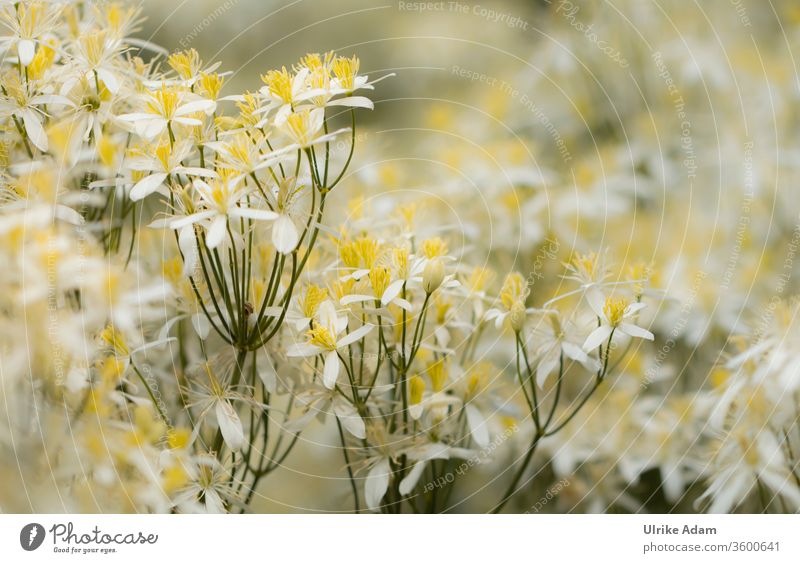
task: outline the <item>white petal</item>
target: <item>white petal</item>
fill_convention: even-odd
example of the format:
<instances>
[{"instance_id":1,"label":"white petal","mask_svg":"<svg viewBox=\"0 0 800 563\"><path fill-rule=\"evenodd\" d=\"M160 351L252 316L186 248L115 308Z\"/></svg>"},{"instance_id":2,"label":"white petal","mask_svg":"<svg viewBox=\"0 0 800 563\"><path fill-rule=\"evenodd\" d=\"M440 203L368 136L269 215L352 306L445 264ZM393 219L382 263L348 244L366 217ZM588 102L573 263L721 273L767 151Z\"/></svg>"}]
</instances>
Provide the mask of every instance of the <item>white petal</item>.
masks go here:
<instances>
[{"instance_id":1,"label":"white petal","mask_svg":"<svg viewBox=\"0 0 800 563\"><path fill-rule=\"evenodd\" d=\"M347 295L341 298L338 302L342 305L347 305L355 303L374 301L376 299L374 296L368 295L350 294L352 295Z\"/></svg>"},{"instance_id":2,"label":"white petal","mask_svg":"<svg viewBox=\"0 0 800 563\"><path fill-rule=\"evenodd\" d=\"M611 333L612 329L609 325L604 324L597 328L589 335L584 343L583 347L586 352L590 352L598 347L606 341Z\"/></svg>"},{"instance_id":3,"label":"white petal","mask_svg":"<svg viewBox=\"0 0 800 563\"><path fill-rule=\"evenodd\" d=\"M36 147L43 151L48 151L48 139L36 112L31 109L24 109L21 113L27 135Z\"/></svg>"},{"instance_id":4,"label":"white petal","mask_svg":"<svg viewBox=\"0 0 800 563\"><path fill-rule=\"evenodd\" d=\"M589 358L585 352L578 346L570 342L562 342L562 349L567 357L575 361L583 363L589 361Z\"/></svg>"},{"instance_id":5,"label":"white petal","mask_svg":"<svg viewBox=\"0 0 800 563\"><path fill-rule=\"evenodd\" d=\"M277 389L277 372L271 358L264 348L262 348L263 352L258 365L258 374L266 390L270 393L274 393Z\"/></svg>"},{"instance_id":6,"label":"white petal","mask_svg":"<svg viewBox=\"0 0 800 563\"><path fill-rule=\"evenodd\" d=\"M201 126L202 122L198 119L182 117L176 117L172 120L176 123L189 126Z\"/></svg>"},{"instance_id":7,"label":"white petal","mask_svg":"<svg viewBox=\"0 0 800 563\"><path fill-rule=\"evenodd\" d=\"M536 371L536 384L541 388L543 388L549 376L559 363L558 358L548 355L540 360L539 364Z\"/></svg>"},{"instance_id":8,"label":"white petal","mask_svg":"<svg viewBox=\"0 0 800 563\"><path fill-rule=\"evenodd\" d=\"M173 229L182 229L187 226L212 217L217 213L210 210L200 212L174 220L170 220L169 227Z\"/></svg>"},{"instance_id":9,"label":"white petal","mask_svg":"<svg viewBox=\"0 0 800 563\"><path fill-rule=\"evenodd\" d=\"M223 215L219 215L213 220L212 224L208 230L206 237L206 244L208 248L212 249L217 247L222 241L226 233L227 221L227 217Z\"/></svg>"},{"instance_id":10,"label":"white petal","mask_svg":"<svg viewBox=\"0 0 800 563\"><path fill-rule=\"evenodd\" d=\"M341 423L344 428L351 434L357 438L362 439L366 437L365 426L363 419L359 415L355 408L347 401L337 397L333 404L334 413Z\"/></svg>"},{"instance_id":11,"label":"white petal","mask_svg":"<svg viewBox=\"0 0 800 563\"><path fill-rule=\"evenodd\" d=\"M381 304L385 306L393 300L400 293L405 282L405 281L401 279L393 282L387 287L383 294L381 298Z\"/></svg>"},{"instance_id":12,"label":"white petal","mask_svg":"<svg viewBox=\"0 0 800 563\"><path fill-rule=\"evenodd\" d=\"M338 354L334 351L329 351L325 358L323 374L323 383L327 389L332 389L335 387L338 377L340 368Z\"/></svg>"},{"instance_id":13,"label":"white petal","mask_svg":"<svg viewBox=\"0 0 800 563\"><path fill-rule=\"evenodd\" d=\"M213 490L209 490L204 493L205 503L206 509L208 513L215 514L222 514L226 513L224 505L217 492Z\"/></svg>"},{"instance_id":14,"label":"white petal","mask_svg":"<svg viewBox=\"0 0 800 563\"><path fill-rule=\"evenodd\" d=\"M481 412L472 404L465 405L467 421L472 437L480 448L488 447L490 439L487 422L485 420Z\"/></svg>"},{"instance_id":15,"label":"white petal","mask_svg":"<svg viewBox=\"0 0 800 563\"><path fill-rule=\"evenodd\" d=\"M256 220L264 220L271 221L278 218L278 214L272 211L252 208L236 208L230 211L230 215Z\"/></svg>"},{"instance_id":16,"label":"white petal","mask_svg":"<svg viewBox=\"0 0 800 563\"><path fill-rule=\"evenodd\" d=\"M425 468L427 461L423 460L416 463L406 477L399 484L399 493L404 496L409 494L415 487Z\"/></svg>"},{"instance_id":17,"label":"white petal","mask_svg":"<svg viewBox=\"0 0 800 563\"><path fill-rule=\"evenodd\" d=\"M382 459L375 464L369 472L365 481L365 500L369 509L373 511L377 510L382 499L388 489L390 476L390 465L388 459Z\"/></svg>"},{"instance_id":18,"label":"white petal","mask_svg":"<svg viewBox=\"0 0 800 563\"><path fill-rule=\"evenodd\" d=\"M654 336L651 332L636 325L631 324L627 323L623 323L619 325L619 330L624 333L630 336L639 338L643 338L652 341L654 340Z\"/></svg>"},{"instance_id":19,"label":"white petal","mask_svg":"<svg viewBox=\"0 0 800 563\"><path fill-rule=\"evenodd\" d=\"M35 55L35 44L33 40L23 39L18 42L17 48L20 65L28 67L32 61Z\"/></svg>"},{"instance_id":20,"label":"white petal","mask_svg":"<svg viewBox=\"0 0 800 563\"><path fill-rule=\"evenodd\" d=\"M332 301L326 300L320 304L318 311L319 320L322 325L328 328L335 324L337 317L336 309Z\"/></svg>"},{"instance_id":21,"label":"white petal","mask_svg":"<svg viewBox=\"0 0 800 563\"><path fill-rule=\"evenodd\" d=\"M289 346L286 353L287 357L309 357L317 355L324 351L320 348L307 343L302 343Z\"/></svg>"},{"instance_id":22,"label":"white petal","mask_svg":"<svg viewBox=\"0 0 800 563\"><path fill-rule=\"evenodd\" d=\"M204 313L195 313L191 318L191 322L194 329L196 333L201 340L205 340L208 336L210 332L211 328L210 322L207 318Z\"/></svg>"},{"instance_id":23,"label":"white petal","mask_svg":"<svg viewBox=\"0 0 800 563\"><path fill-rule=\"evenodd\" d=\"M278 252L285 254L291 253L296 247L299 241L299 234L296 227L290 217L286 215L280 215L273 224L272 239L273 244Z\"/></svg>"},{"instance_id":24,"label":"white petal","mask_svg":"<svg viewBox=\"0 0 800 563\"><path fill-rule=\"evenodd\" d=\"M345 347L361 339L374 328L374 325L367 324L346 335L342 339L337 342L337 348Z\"/></svg>"},{"instance_id":25,"label":"white petal","mask_svg":"<svg viewBox=\"0 0 800 563\"><path fill-rule=\"evenodd\" d=\"M235 410L227 400L218 400L215 408L217 420L225 442L232 451L239 451L244 444L244 434L241 421Z\"/></svg>"},{"instance_id":26,"label":"white petal","mask_svg":"<svg viewBox=\"0 0 800 563\"><path fill-rule=\"evenodd\" d=\"M636 302L627 306L624 312L624 316L627 317L632 315L646 307L646 303Z\"/></svg>"},{"instance_id":27,"label":"white petal","mask_svg":"<svg viewBox=\"0 0 800 563\"><path fill-rule=\"evenodd\" d=\"M214 178L219 175L215 172L204 168L194 167L188 167L178 166L172 170L177 173L180 173L192 176L203 177L207 177Z\"/></svg>"},{"instance_id":28,"label":"white petal","mask_svg":"<svg viewBox=\"0 0 800 563\"><path fill-rule=\"evenodd\" d=\"M163 183L167 176L167 173L157 173L145 177L134 185L130 193L130 197L132 201L138 201L155 192Z\"/></svg>"},{"instance_id":29,"label":"white petal","mask_svg":"<svg viewBox=\"0 0 800 563\"><path fill-rule=\"evenodd\" d=\"M116 94L119 89L119 83L115 75L111 72L102 68L98 68L97 71L99 79L102 81L110 92Z\"/></svg>"},{"instance_id":30,"label":"white petal","mask_svg":"<svg viewBox=\"0 0 800 563\"><path fill-rule=\"evenodd\" d=\"M206 112L206 111L215 107L215 102L211 100L199 100L187 103L179 107L175 112L175 116L178 117L193 113Z\"/></svg>"},{"instance_id":31,"label":"white petal","mask_svg":"<svg viewBox=\"0 0 800 563\"><path fill-rule=\"evenodd\" d=\"M604 307L605 301L603 295L599 290L595 289L590 289L586 294L586 299L589 305L596 315L602 319L605 319Z\"/></svg>"},{"instance_id":32,"label":"white petal","mask_svg":"<svg viewBox=\"0 0 800 563\"><path fill-rule=\"evenodd\" d=\"M199 254L196 242L194 228L191 224L185 226L179 230L178 241L181 252L183 256L184 264L182 274L187 277L193 275L198 263Z\"/></svg>"},{"instance_id":33,"label":"white petal","mask_svg":"<svg viewBox=\"0 0 800 563\"><path fill-rule=\"evenodd\" d=\"M333 100L327 103L328 106L333 106L356 107L370 109L370 110L374 109L374 104L370 99L360 96L352 96Z\"/></svg>"}]
</instances>

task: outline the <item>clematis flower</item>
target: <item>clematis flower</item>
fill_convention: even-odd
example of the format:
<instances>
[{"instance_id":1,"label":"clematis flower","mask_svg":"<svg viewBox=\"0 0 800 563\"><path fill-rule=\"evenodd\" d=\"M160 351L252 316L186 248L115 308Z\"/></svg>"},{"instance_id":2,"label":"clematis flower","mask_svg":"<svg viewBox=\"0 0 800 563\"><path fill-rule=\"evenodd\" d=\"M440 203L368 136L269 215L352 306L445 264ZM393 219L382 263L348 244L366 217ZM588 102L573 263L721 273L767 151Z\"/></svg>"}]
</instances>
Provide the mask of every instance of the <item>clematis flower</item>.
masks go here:
<instances>
[{"instance_id":1,"label":"clematis flower","mask_svg":"<svg viewBox=\"0 0 800 563\"><path fill-rule=\"evenodd\" d=\"M235 178L226 177L214 180L211 185L199 180L195 180L194 185L200 196L204 205L205 209L171 222L169 226L173 229L179 230L196 223L210 223L207 229L206 244L208 248L213 249L220 245L226 234L229 218L242 218L256 220L274 221L279 215L269 210L238 206L249 190L244 186L240 186L241 177Z\"/></svg>"},{"instance_id":2,"label":"clematis flower","mask_svg":"<svg viewBox=\"0 0 800 563\"><path fill-rule=\"evenodd\" d=\"M207 100L187 92L171 87L162 86L162 87L141 97L144 111L120 115L118 119L124 122L131 123L138 134L145 138L151 139L161 134L173 124L192 126L200 126L203 122L189 115L201 112L212 112L217 104L211 100Z\"/></svg>"},{"instance_id":3,"label":"clematis flower","mask_svg":"<svg viewBox=\"0 0 800 563\"><path fill-rule=\"evenodd\" d=\"M654 334L630 322L640 310L646 306L642 303L629 303L624 298L616 299L610 296L603 300L602 294L598 291L589 291L586 298L592 309L600 320L600 324L587 338L583 346L584 351L590 352L602 344L615 332L619 332L635 338L642 338L648 340L654 340Z\"/></svg>"},{"instance_id":4,"label":"clematis flower","mask_svg":"<svg viewBox=\"0 0 800 563\"><path fill-rule=\"evenodd\" d=\"M287 357L311 357L324 354L323 383L328 389L333 389L337 382L340 370L338 351L360 340L373 329L373 325L366 324L340 338L339 336L347 329L348 322L347 317L338 315L332 302L328 300L319 305L319 322L314 322L312 328L306 333L309 337L308 342L291 346L287 353Z\"/></svg>"},{"instance_id":5,"label":"clematis flower","mask_svg":"<svg viewBox=\"0 0 800 563\"><path fill-rule=\"evenodd\" d=\"M152 157L143 156L132 158L129 162L129 167L133 170L153 172L137 182L131 190L130 195L131 200L138 201L157 191L162 187L163 183L170 174L183 174L189 176L212 178L218 177L216 172L204 168L183 166L181 162L187 158L193 149L190 141L182 141L173 147L167 142L163 142L156 146Z\"/></svg>"}]
</instances>

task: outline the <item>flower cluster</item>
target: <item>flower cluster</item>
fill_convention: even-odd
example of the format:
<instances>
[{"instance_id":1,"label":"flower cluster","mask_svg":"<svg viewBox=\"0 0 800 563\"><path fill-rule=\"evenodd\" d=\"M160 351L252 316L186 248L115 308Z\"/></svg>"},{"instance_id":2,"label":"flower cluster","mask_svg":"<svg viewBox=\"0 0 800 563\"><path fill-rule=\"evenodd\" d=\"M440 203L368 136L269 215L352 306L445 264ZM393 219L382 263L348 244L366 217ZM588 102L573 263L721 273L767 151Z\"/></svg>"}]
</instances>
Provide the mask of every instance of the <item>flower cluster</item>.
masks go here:
<instances>
[{"instance_id":1,"label":"flower cluster","mask_svg":"<svg viewBox=\"0 0 800 563\"><path fill-rule=\"evenodd\" d=\"M798 118L791 55L769 40L774 29L754 19L751 32L769 56L717 48L737 35L730 22L711 33L681 9L669 12L682 34L658 25L658 13L634 0L618 2L626 18L588 5L566 12L562 1L538 8L556 40L535 42L536 69L509 63L478 88L453 88L419 111L419 100L397 97L408 131L426 131L394 155L362 128L379 78L366 76L356 56L317 52L253 78L252 91L230 92L234 77L192 49L172 53L135 36L142 24L141 10L126 2L22 1L0 5L0 259L8 266L0 276L0 471L0 505L16 511L244 512L281 498L281 468L296 463L305 475L335 475L310 509L365 512L526 511L559 483L546 511L800 511L800 450L797 409L800 378L792 347L797 332L796 255L799 239L793 122ZM576 31L579 20L591 21L596 38L618 39L622 61ZM779 22L796 23L796 12L779 4ZM518 94L492 86L505 78ZM790 48L799 44L795 33L783 37Z\"/></svg>"},{"instance_id":2,"label":"flower cluster","mask_svg":"<svg viewBox=\"0 0 800 563\"><path fill-rule=\"evenodd\" d=\"M335 422L356 510L446 510L452 488L435 495L425 482L440 481L458 460L472 460L501 437L518 433L527 453L493 508L500 510L516 491L539 442L566 426L610 374L614 346L653 334L637 326L644 279L611 282L598 256L576 256L567 271L576 287L539 308L531 307L531 282L518 272L500 278L487 267L471 267L468 249L453 250L441 226L412 203L398 204L386 214L373 212L363 200L351 200L347 215L329 217L324 210L348 182L347 171L355 150L357 112L374 107L367 96L375 81L360 73L358 58L328 53L307 55L291 67L265 72L257 92L223 94L227 76L192 49L171 54L131 36L139 24L139 10L120 3L26 2L3 5L0 20L6 29L0 114L2 121L2 259L11 266L2 277L0 337L5 414L0 432L4 476L3 504L22 510L246 511L262 478L279 468L314 418ZM564 404L561 388L586 380L581 400ZM31 479L53 485L30 490Z\"/></svg>"}]
</instances>

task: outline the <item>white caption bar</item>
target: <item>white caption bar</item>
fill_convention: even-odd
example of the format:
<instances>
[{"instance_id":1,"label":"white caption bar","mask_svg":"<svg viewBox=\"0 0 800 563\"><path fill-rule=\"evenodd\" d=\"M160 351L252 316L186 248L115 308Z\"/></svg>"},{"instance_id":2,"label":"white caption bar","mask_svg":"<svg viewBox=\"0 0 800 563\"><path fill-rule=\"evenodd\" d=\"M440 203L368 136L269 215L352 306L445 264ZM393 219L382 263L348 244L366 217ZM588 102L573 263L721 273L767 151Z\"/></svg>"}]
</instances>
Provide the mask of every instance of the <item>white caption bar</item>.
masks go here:
<instances>
[{"instance_id":1,"label":"white caption bar","mask_svg":"<svg viewBox=\"0 0 800 563\"><path fill-rule=\"evenodd\" d=\"M238 558L258 558L264 561L324 561L330 563L379 558L382 563L447 560L464 557L466 561L531 560L547 557L570 561L582 556L598 560L635 561L800 561L799 516L761 515L730 516L586 515L526 515L364 516L280 515L214 516L98 515L0 515L0 560L20 562L96 560L122 562L160 561L170 557L201 557L203 561L232 561Z\"/></svg>"}]
</instances>

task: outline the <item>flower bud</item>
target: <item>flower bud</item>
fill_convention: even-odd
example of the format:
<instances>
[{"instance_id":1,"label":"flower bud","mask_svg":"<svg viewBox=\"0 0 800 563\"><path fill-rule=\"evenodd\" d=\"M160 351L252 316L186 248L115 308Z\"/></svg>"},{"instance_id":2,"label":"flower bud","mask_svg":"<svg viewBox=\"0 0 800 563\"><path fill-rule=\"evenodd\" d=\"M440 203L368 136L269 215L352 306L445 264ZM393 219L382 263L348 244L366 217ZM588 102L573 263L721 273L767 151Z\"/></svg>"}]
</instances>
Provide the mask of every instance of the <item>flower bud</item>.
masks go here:
<instances>
[{"instance_id":1,"label":"flower bud","mask_svg":"<svg viewBox=\"0 0 800 563\"><path fill-rule=\"evenodd\" d=\"M429 294L433 293L442 283L444 278L444 266L440 259L432 259L427 264L423 272L423 289Z\"/></svg>"},{"instance_id":2,"label":"flower bud","mask_svg":"<svg viewBox=\"0 0 800 563\"><path fill-rule=\"evenodd\" d=\"M524 303L520 300L516 300L513 304L510 310L509 317L510 323L513 330L518 333L522 330L525 321L526 313L526 309Z\"/></svg>"}]
</instances>

